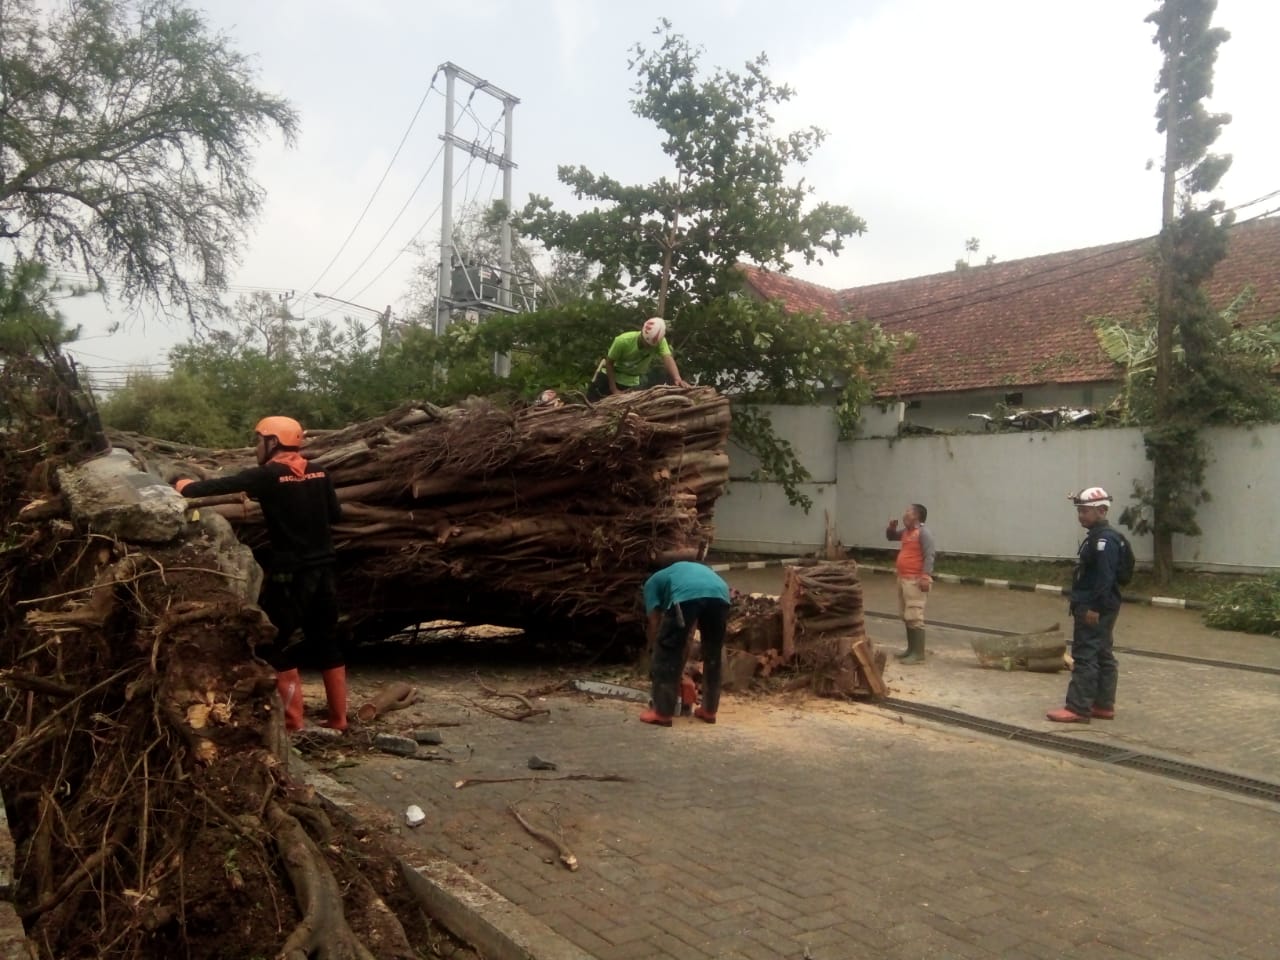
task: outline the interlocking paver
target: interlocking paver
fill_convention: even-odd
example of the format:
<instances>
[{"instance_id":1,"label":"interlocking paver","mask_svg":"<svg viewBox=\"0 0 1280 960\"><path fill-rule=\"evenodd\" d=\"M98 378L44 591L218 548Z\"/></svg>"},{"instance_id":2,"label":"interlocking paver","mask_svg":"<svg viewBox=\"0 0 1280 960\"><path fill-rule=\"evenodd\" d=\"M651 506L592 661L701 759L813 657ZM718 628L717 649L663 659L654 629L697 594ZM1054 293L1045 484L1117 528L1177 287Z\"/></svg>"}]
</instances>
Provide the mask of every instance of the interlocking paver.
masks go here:
<instances>
[{"instance_id":1,"label":"interlocking paver","mask_svg":"<svg viewBox=\"0 0 1280 960\"><path fill-rule=\"evenodd\" d=\"M407 730L418 717L460 717L467 726L445 731L458 764L450 766L373 757L335 773L396 813L412 802L430 810L427 825L408 835L448 856L586 951L608 960L791 957L819 960L961 958L1190 958L1280 956L1280 878L1260 839L1275 836L1280 809L896 715L868 705L728 696L716 727L681 720L669 731L639 725L634 704L549 694L552 722L511 723L470 709L470 671L419 674L426 702L388 716ZM1131 657L1122 658L1122 719L1079 731L1083 737L1183 755L1199 763L1232 762L1262 777L1280 757L1280 685L1274 676ZM931 630L934 658L913 673L896 667L897 694L1032 728L1064 692L1067 677L979 670L962 637ZM930 603L930 615L1015 629L1043 627L1045 597L942 585ZM1264 637L1250 643L1232 634L1222 649L1183 611L1123 611L1122 643L1150 648L1170 623L1173 652L1230 650L1260 663L1280 663ZM530 753L553 757L563 773L621 773L630 783L543 780L452 788L458 777L526 776ZM511 802L540 824L555 824L583 866L570 874L509 816ZM1185 716L1186 691L1198 698L1194 723ZM354 666L353 685L369 680ZM520 688L510 677L491 685Z\"/></svg>"}]
</instances>

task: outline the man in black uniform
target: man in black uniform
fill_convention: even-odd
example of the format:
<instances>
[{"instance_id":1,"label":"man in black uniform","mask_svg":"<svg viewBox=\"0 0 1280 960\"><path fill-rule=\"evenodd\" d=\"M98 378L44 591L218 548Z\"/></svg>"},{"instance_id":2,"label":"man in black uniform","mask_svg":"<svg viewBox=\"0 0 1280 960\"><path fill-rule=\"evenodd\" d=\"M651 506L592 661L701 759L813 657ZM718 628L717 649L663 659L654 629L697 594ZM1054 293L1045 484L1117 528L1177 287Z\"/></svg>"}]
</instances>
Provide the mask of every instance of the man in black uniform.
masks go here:
<instances>
[{"instance_id":1,"label":"man in black uniform","mask_svg":"<svg viewBox=\"0 0 1280 960\"><path fill-rule=\"evenodd\" d=\"M303 699L294 646L288 643L296 628L301 628L304 641L320 664L329 712L324 726L343 731L347 727L346 665L337 640L338 613L331 525L343 516L330 478L323 469L310 465L300 452L304 431L295 419L270 415L255 426L257 466L231 476L199 481L179 479L173 485L184 497L200 497L243 492L260 503L269 536L272 553L259 603L278 632L269 659L277 673L277 684L284 707L287 730L300 730L303 718Z\"/></svg>"},{"instance_id":2,"label":"man in black uniform","mask_svg":"<svg viewBox=\"0 0 1280 960\"><path fill-rule=\"evenodd\" d=\"M1085 488L1071 498L1077 509L1078 521L1088 531L1079 549L1070 597L1070 612L1073 618L1072 660L1073 668L1064 707L1046 713L1048 720L1063 723L1089 723L1091 718L1114 719L1118 672L1113 650L1113 631L1121 604L1121 593L1117 578L1121 547L1118 535L1109 525L1107 516L1112 499L1102 487Z\"/></svg>"}]
</instances>

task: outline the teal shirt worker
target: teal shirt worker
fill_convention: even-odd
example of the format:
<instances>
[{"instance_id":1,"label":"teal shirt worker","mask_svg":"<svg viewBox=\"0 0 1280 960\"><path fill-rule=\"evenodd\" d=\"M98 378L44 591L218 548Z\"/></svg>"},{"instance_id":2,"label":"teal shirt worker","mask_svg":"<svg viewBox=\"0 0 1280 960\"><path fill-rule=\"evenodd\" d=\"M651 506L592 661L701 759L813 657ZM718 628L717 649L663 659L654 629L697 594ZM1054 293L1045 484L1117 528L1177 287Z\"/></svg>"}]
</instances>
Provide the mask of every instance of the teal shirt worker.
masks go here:
<instances>
[{"instance_id":1,"label":"teal shirt worker","mask_svg":"<svg viewBox=\"0 0 1280 960\"><path fill-rule=\"evenodd\" d=\"M693 716L704 723L716 723L722 683L723 647L731 601L730 588L720 576L704 564L680 560L655 573L646 580L643 591L650 638L653 644L651 662L652 706L640 715L641 722L664 727L671 727L677 703L677 692L684 666L686 641L696 625L700 632L704 682L701 705L693 711Z\"/></svg>"},{"instance_id":2,"label":"teal shirt worker","mask_svg":"<svg viewBox=\"0 0 1280 960\"><path fill-rule=\"evenodd\" d=\"M690 600L709 598L720 600L727 604L731 602L729 587L725 581L705 564L688 561L678 561L650 576L644 586L644 598L646 613L669 610L674 606Z\"/></svg>"}]
</instances>

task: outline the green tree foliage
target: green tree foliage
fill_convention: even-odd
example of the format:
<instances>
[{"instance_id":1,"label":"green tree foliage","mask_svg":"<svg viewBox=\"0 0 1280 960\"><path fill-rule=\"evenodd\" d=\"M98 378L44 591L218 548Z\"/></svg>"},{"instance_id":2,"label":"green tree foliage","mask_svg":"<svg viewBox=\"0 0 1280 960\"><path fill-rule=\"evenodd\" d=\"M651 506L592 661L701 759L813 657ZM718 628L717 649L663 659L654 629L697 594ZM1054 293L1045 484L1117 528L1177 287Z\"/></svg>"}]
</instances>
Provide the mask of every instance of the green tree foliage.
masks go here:
<instances>
[{"instance_id":1,"label":"green tree foliage","mask_svg":"<svg viewBox=\"0 0 1280 960\"><path fill-rule=\"evenodd\" d=\"M53 5L32 0L1 0L0 5L0 236L31 259L74 265L103 282L108 275L120 277L124 297L185 306L193 319L216 305L216 289L224 285L228 263L246 225L259 210L262 193L249 174L249 149L273 129L292 139L297 116L287 102L256 89L249 63L179 0L81 0Z\"/></svg>"},{"instance_id":2,"label":"green tree foliage","mask_svg":"<svg viewBox=\"0 0 1280 960\"><path fill-rule=\"evenodd\" d=\"M70 327L54 305L54 291L48 281L48 269L41 263L21 259L9 265L0 262L0 364L8 356L25 353L38 346L55 347L78 338L79 327Z\"/></svg>"},{"instance_id":3,"label":"green tree foliage","mask_svg":"<svg viewBox=\"0 0 1280 960\"><path fill-rule=\"evenodd\" d=\"M887 367L895 349L906 346L865 325L786 315L776 306L736 298L743 285L738 265L749 262L786 273L794 256L810 263L840 252L846 238L863 232L866 224L847 207L813 201L811 188L789 179L793 167L807 163L826 135L815 126L782 135L774 133L772 109L792 98L793 91L770 80L763 53L739 72L717 69L707 76L701 72L701 52L663 20L655 31L657 46L634 45L629 65L636 77L632 111L656 125L674 173L648 184L628 185L580 166L560 166L558 179L595 206L575 215L555 208L547 198L534 195L515 221L519 230L555 251L567 252L597 267L593 287L628 313L634 299L636 319L654 313L670 318L669 335L684 377L735 394L734 439L761 459L766 478L782 483L792 503L808 504L797 488L808 476L757 404L771 401L812 402L826 391L837 390L842 428L851 433L874 376ZM586 355L598 360L610 341L602 337ZM614 328L613 334L635 327L634 323Z\"/></svg>"},{"instance_id":4,"label":"green tree foliage","mask_svg":"<svg viewBox=\"0 0 1280 960\"><path fill-rule=\"evenodd\" d=\"M826 136L816 126L783 135L774 135L771 108L792 98L792 89L774 84L766 74L768 58L762 53L739 73L718 69L708 78L700 75L700 51L664 20L654 32L660 41L655 50L636 43L629 65L637 76L632 111L655 124L662 134L661 148L674 165L673 175L646 185L628 185L580 166L560 166L557 176L579 197L597 205L577 215L555 209L547 197L533 196L515 222L521 232L558 251L569 251L599 266L596 286L611 295L635 290L657 306L656 313L678 320L689 306L738 289L737 263L750 262L782 271L789 269L788 255L798 255L808 263L841 250L845 238L865 231L865 222L846 207L811 201L811 187L787 181L790 166L805 164Z\"/></svg>"},{"instance_id":5,"label":"green tree foliage","mask_svg":"<svg viewBox=\"0 0 1280 960\"><path fill-rule=\"evenodd\" d=\"M1218 390L1231 389L1228 366L1217 349L1228 332L1201 288L1225 255L1231 218L1218 199L1197 207L1198 196L1213 191L1230 165L1230 157L1209 152L1230 115L1209 113L1203 103L1212 95L1214 66L1220 45L1230 37L1228 31L1210 26L1217 0L1166 0L1145 19L1155 27L1154 40L1165 56L1158 80L1157 130L1165 135L1164 184L1158 263L1154 418L1143 438L1153 469L1152 488L1135 485L1136 506L1120 518L1138 532L1152 532L1154 549L1153 573L1157 584L1166 584L1172 572L1174 534L1199 535L1195 507L1208 496L1203 487L1205 455L1199 430L1208 421ZM1176 379L1173 359L1175 339L1183 349L1182 375Z\"/></svg>"},{"instance_id":6,"label":"green tree foliage","mask_svg":"<svg viewBox=\"0 0 1280 960\"><path fill-rule=\"evenodd\" d=\"M178 369L169 375L136 374L128 377L125 385L102 404L100 409L105 424L111 427L183 443L214 448L246 446L251 441L248 431L237 430L224 396L210 391L206 380L186 369Z\"/></svg>"},{"instance_id":7,"label":"green tree foliage","mask_svg":"<svg viewBox=\"0 0 1280 960\"><path fill-rule=\"evenodd\" d=\"M813 404L834 394L842 436L853 436L863 404L870 399L875 375L887 369L895 352L911 345L863 322L832 322L815 315L786 313L779 304L738 297L721 297L687 307L678 326L667 328L683 374L735 398L733 438L763 464L761 478L781 483L791 502L808 508L810 501L797 488L810 478L796 459L791 445L775 432L760 403ZM432 393L439 402L455 402L471 393L529 399L548 386L566 394L582 391L614 335L638 327L647 313L632 306L585 300L531 313L495 316L477 324L453 324L439 341L427 336L433 360L450 371L447 380L434 386ZM512 355L511 378L498 378L490 370L490 359L495 352ZM421 355L411 362L421 372L425 358Z\"/></svg>"},{"instance_id":8,"label":"green tree foliage","mask_svg":"<svg viewBox=\"0 0 1280 960\"><path fill-rule=\"evenodd\" d=\"M104 422L109 426L201 446L245 445L250 439L253 425L264 415L281 414L297 417L308 429L330 429L378 416L411 399L449 402L460 397L468 382L487 386L491 373L468 380L462 367L446 381L434 378L441 362L441 343L428 333L411 328L401 340L380 351L376 320L343 318L341 322L304 323L269 294L262 292L237 300L225 327L206 330L170 351L171 375L131 375L124 386L101 405ZM460 329L452 339L461 339L465 331Z\"/></svg>"},{"instance_id":9,"label":"green tree foliage","mask_svg":"<svg viewBox=\"0 0 1280 960\"><path fill-rule=\"evenodd\" d=\"M1255 299L1251 288L1245 289L1218 315L1221 322L1213 326L1214 343L1200 346L1207 358L1196 371L1191 370L1176 330L1173 346L1174 381L1200 409L1206 425L1240 424L1280 420L1280 395L1269 373L1280 361L1280 317L1242 325L1238 317ZM1149 425L1156 423L1155 361L1156 357L1156 323L1153 309L1132 318L1102 317L1092 319L1103 349L1109 358L1125 368L1125 381L1113 412L1122 424Z\"/></svg>"},{"instance_id":10,"label":"green tree foliage","mask_svg":"<svg viewBox=\"0 0 1280 960\"><path fill-rule=\"evenodd\" d=\"M1204 616L1207 625L1219 629L1234 630L1280 637L1280 576L1273 575L1268 577L1243 579L1215 591L1209 601Z\"/></svg>"}]
</instances>

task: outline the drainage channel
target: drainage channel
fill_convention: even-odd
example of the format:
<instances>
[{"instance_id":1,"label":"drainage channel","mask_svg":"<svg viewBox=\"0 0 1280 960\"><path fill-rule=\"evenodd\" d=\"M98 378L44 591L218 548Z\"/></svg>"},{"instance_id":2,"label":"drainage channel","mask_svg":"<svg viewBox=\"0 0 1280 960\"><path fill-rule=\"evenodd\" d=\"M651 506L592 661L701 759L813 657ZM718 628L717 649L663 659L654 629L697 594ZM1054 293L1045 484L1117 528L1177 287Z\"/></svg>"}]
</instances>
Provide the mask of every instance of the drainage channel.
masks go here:
<instances>
[{"instance_id":1,"label":"drainage channel","mask_svg":"<svg viewBox=\"0 0 1280 960\"><path fill-rule=\"evenodd\" d=\"M1099 743L1056 734L1040 732L944 708L887 697L878 703L884 708L934 721L962 727L993 736L1030 744L1110 764L1134 769L1274 803L1280 803L1280 784Z\"/></svg>"},{"instance_id":2,"label":"drainage channel","mask_svg":"<svg viewBox=\"0 0 1280 960\"><path fill-rule=\"evenodd\" d=\"M1275 667L1232 661L1228 661L1126 647L1116 645L1115 652L1155 659L1280 676L1280 667ZM930 626L992 636L1016 636L1019 632L943 621L927 620L926 625ZM899 614L864 610L864 616L893 620L901 619Z\"/></svg>"}]
</instances>

